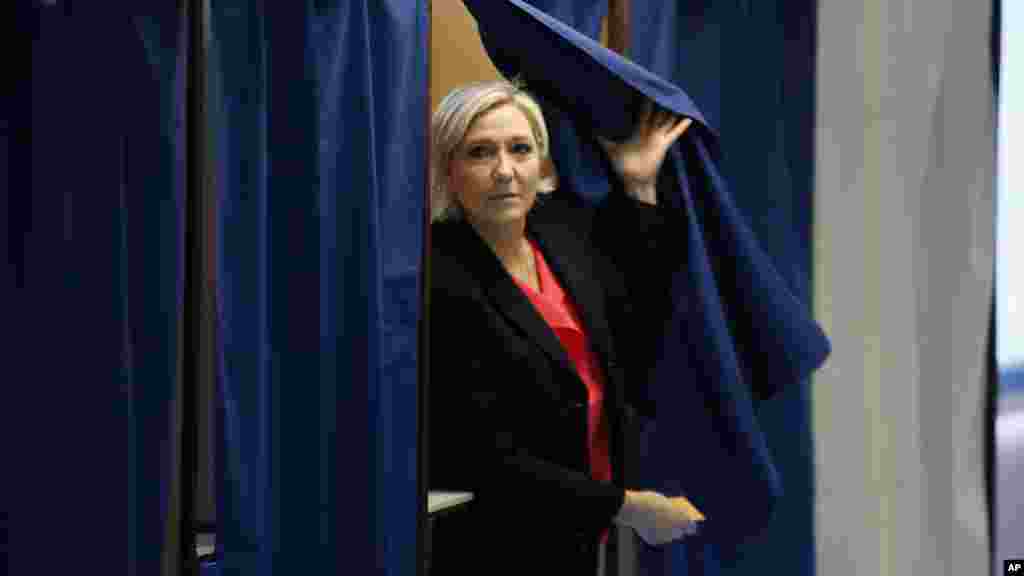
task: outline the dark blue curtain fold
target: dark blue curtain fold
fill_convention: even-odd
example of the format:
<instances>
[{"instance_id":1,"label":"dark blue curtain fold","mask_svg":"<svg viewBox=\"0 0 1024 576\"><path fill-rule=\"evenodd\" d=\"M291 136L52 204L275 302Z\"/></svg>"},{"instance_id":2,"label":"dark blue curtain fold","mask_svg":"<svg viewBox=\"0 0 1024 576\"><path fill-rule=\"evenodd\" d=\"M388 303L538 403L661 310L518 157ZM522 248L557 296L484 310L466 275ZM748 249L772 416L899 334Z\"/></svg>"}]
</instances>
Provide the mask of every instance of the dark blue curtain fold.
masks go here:
<instances>
[{"instance_id":1,"label":"dark blue curtain fold","mask_svg":"<svg viewBox=\"0 0 1024 576\"><path fill-rule=\"evenodd\" d=\"M794 2L701 1L684 3L633 0L631 59L684 89L721 134L720 171L729 184L735 205L780 274L800 301L811 301L816 16L816 4L809 0ZM649 574L747 574L766 568L789 574L813 574L815 565L814 540L814 480L809 387L792 385L775 399L757 405L757 418L782 484L772 521L760 538L727 550L698 540L662 551L646 551L642 560ZM656 480L661 465L648 459L647 477ZM649 440L658 442L657 431Z\"/></svg>"},{"instance_id":2,"label":"dark blue curtain fold","mask_svg":"<svg viewBox=\"0 0 1024 576\"><path fill-rule=\"evenodd\" d=\"M622 139L629 132L643 98L695 119L694 128L672 149L659 188L659 199L680 225L678 250L687 254L673 280L673 311L647 393L657 406L658 416L642 431L640 487L688 497L709 516L700 535L666 547L642 549L639 562L643 574L718 574L776 569L803 574L813 572L813 493L807 387L799 385L829 354L830 344L809 312L810 233L813 124L813 6L691 4L633 1L633 55L639 66L594 43L597 31L571 19L575 2L544 3L550 14L533 9L542 3L525 0L464 0L476 18L484 45L498 69L509 77L521 76L545 104L545 114L554 125L552 147L563 190L600 203L610 190L608 167L592 135Z\"/></svg>"},{"instance_id":3,"label":"dark blue curtain fold","mask_svg":"<svg viewBox=\"0 0 1024 576\"><path fill-rule=\"evenodd\" d=\"M211 17L211 109L216 169L218 248L219 364L218 553L217 570L224 574L414 574L416 569L417 481L417 331L422 244L425 217L427 12L424 5L413 0L275 3L213 2Z\"/></svg>"},{"instance_id":4,"label":"dark blue curtain fold","mask_svg":"<svg viewBox=\"0 0 1024 576\"><path fill-rule=\"evenodd\" d=\"M589 203L596 204L605 198L611 189L602 161L604 152L579 130L586 130L586 124L573 117L568 109L561 107L541 93L533 93L543 110L549 133L551 156L559 170L560 188L578 191L578 195ZM595 41L599 41L602 20L608 13L608 0L527 0L527 3L554 17ZM493 48L491 43L485 41L484 45L493 61L500 62L504 56Z\"/></svg>"},{"instance_id":5,"label":"dark blue curtain fold","mask_svg":"<svg viewBox=\"0 0 1024 576\"><path fill-rule=\"evenodd\" d=\"M5 154L7 268L14 289L3 305L13 313L0 323L10 356L5 355L5 390L18 392L10 415L3 469L8 518L8 572L14 574L50 574L95 571L112 574L161 574L163 558L174 559L173 480L176 474L175 403L179 381L179 324L183 294L184 107L185 39L177 2L18 2L18 31L31 34L31 79L17 85L14 98L4 99L1 113L10 129Z\"/></svg>"}]
</instances>

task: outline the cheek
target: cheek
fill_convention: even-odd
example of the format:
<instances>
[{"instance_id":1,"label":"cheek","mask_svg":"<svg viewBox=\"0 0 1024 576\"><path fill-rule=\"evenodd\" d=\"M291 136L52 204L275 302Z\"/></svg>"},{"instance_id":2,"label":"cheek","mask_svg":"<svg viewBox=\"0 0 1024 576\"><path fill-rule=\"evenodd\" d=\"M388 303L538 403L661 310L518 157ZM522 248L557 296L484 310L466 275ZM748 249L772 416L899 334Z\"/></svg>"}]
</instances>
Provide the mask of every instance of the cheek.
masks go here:
<instances>
[{"instance_id":1,"label":"cheek","mask_svg":"<svg viewBox=\"0 0 1024 576\"><path fill-rule=\"evenodd\" d=\"M540 160L535 161L531 161L525 171L532 192L536 192L536 189L542 177Z\"/></svg>"},{"instance_id":2,"label":"cheek","mask_svg":"<svg viewBox=\"0 0 1024 576\"><path fill-rule=\"evenodd\" d=\"M455 196L465 203L473 203L475 199L480 197L487 184L487 179L481 175L481 170L475 170L471 167L460 167L453 170L449 179L449 188Z\"/></svg>"}]
</instances>

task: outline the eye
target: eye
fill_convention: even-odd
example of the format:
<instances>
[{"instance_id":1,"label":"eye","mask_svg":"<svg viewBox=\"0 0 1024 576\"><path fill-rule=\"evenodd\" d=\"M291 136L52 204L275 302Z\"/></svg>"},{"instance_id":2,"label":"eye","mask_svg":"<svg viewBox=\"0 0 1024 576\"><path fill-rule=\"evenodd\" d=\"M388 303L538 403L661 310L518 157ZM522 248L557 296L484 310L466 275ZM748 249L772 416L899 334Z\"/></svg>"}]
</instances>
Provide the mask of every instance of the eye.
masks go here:
<instances>
[{"instance_id":1,"label":"eye","mask_svg":"<svg viewBox=\"0 0 1024 576\"><path fill-rule=\"evenodd\" d=\"M524 155L528 154L532 152L533 148L529 143L524 143L520 142L513 145L512 150L513 153L519 155Z\"/></svg>"},{"instance_id":2,"label":"eye","mask_svg":"<svg viewBox=\"0 0 1024 576\"><path fill-rule=\"evenodd\" d=\"M483 145L475 145L470 148L467 153L470 158L476 159L480 159L488 157L490 155L491 149L490 147Z\"/></svg>"}]
</instances>

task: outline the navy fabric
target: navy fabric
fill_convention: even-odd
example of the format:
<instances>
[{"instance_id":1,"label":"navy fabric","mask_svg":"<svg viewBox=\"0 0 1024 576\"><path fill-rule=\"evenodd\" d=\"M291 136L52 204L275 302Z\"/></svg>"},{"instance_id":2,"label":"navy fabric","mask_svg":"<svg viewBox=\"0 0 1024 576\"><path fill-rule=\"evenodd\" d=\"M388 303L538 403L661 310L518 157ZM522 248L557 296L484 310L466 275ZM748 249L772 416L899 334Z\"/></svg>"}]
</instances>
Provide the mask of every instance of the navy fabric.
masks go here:
<instances>
[{"instance_id":1,"label":"navy fabric","mask_svg":"<svg viewBox=\"0 0 1024 576\"><path fill-rule=\"evenodd\" d=\"M526 0L529 5L556 19L561 22L567 24L577 31L595 40L599 38L603 18L608 14L608 0Z\"/></svg>"},{"instance_id":2,"label":"navy fabric","mask_svg":"<svg viewBox=\"0 0 1024 576\"><path fill-rule=\"evenodd\" d=\"M606 196L610 191L608 178L601 168L601 156L605 153L597 147L584 144L589 142L585 134L577 134L577 125L586 127L586 123L578 123L555 103L538 94L537 99L542 108L548 128L550 153L557 166L562 167L560 178L561 186L581 191L582 198L590 203L595 203ZM607 0L530 0L528 4L568 25L576 32L597 42L601 29L601 20L607 13ZM505 54L491 50L492 43L484 43L491 59L497 62Z\"/></svg>"},{"instance_id":3,"label":"navy fabric","mask_svg":"<svg viewBox=\"0 0 1024 576\"><path fill-rule=\"evenodd\" d=\"M537 0L507 4L502 0L490 4L469 0L464 3L477 20L479 33L490 59L506 77L523 80L542 105L549 128L553 160L560 169L560 187L574 190L591 205L601 202L611 190L609 176L602 160L604 153L593 138L593 132L616 141L630 135L639 101L648 97L666 108L677 110L704 123L703 117L686 94L655 75L608 50L599 43L600 23L607 2L600 1ZM499 12L507 23L489 16ZM693 130L712 130L706 124Z\"/></svg>"},{"instance_id":4,"label":"navy fabric","mask_svg":"<svg viewBox=\"0 0 1024 576\"><path fill-rule=\"evenodd\" d=\"M760 243L798 299L809 303L811 291L813 191L816 3L810 0L779 2L692 2L681 4L651 0L632 1L633 40L631 58L690 92L703 111L721 128L722 161L717 166L729 181L737 209L745 216ZM788 574L813 574L815 569L814 538L814 478L809 389L804 385L791 387L774 401L757 406L757 416L784 488L774 516L763 537L742 547L739 557L697 538L681 546L646 552L642 560L649 574L677 574L681 565L698 574L747 574L768 566ZM647 458L646 476L654 481L661 473L660 463Z\"/></svg>"},{"instance_id":5,"label":"navy fabric","mask_svg":"<svg viewBox=\"0 0 1024 576\"><path fill-rule=\"evenodd\" d=\"M464 0L477 22L483 42L496 66L506 77L522 77L529 89L570 117L584 140L580 146L595 148L590 133L619 140L631 132L640 103L646 98L696 122L670 153L658 192L665 207L683 214L689 226L680 231L679 249L688 252L687 263L674 280L674 306L649 394L657 404L658 414L642 460L658 463L657 474L649 477L652 488L689 497L708 517L702 538L720 548L715 554L735 555L734 547L766 528L781 494L781 483L755 411L755 401L792 388L823 363L831 346L807 308L762 248L731 195L719 170L721 159L719 135L684 91L519 0ZM568 170L584 169L608 179L607 162L596 161L590 166L571 165ZM561 178L575 194L588 195L560 164Z\"/></svg>"},{"instance_id":6,"label":"navy fabric","mask_svg":"<svg viewBox=\"0 0 1024 576\"><path fill-rule=\"evenodd\" d=\"M417 330L422 243L426 213L426 10L415 0L360 0L331 2L217 2L212 5L212 117L217 169L218 235L220 457L218 476L218 569L226 575L317 574L414 574L416 569L417 479Z\"/></svg>"},{"instance_id":7,"label":"navy fabric","mask_svg":"<svg viewBox=\"0 0 1024 576\"><path fill-rule=\"evenodd\" d=\"M179 365L178 333L183 291L184 81L185 44L177 2L105 2L17 3L19 32L31 34L31 75L0 112L12 128L7 150L4 222L13 291L5 294L3 332L6 392L17 391L17 399L0 402L14 412L3 418L11 429L4 435L4 520L13 527L5 541L8 574L68 574L93 571L109 574L160 574L168 537L174 463L174 423Z\"/></svg>"}]
</instances>

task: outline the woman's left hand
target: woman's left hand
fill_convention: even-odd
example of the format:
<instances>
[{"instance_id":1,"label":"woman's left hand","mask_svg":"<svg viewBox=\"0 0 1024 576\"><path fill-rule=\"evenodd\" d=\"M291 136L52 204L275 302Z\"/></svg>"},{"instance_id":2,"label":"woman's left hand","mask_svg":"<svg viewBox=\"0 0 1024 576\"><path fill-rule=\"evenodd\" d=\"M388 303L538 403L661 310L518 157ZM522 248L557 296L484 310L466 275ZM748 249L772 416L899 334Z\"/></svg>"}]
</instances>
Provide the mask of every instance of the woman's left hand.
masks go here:
<instances>
[{"instance_id":1,"label":"woman's left hand","mask_svg":"<svg viewBox=\"0 0 1024 576\"><path fill-rule=\"evenodd\" d=\"M632 135L625 142L617 143L598 137L599 142L605 150L615 170L624 183L628 192L642 200L654 203L654 193L658 173L669 148L692 124L692 120L655 107L651 101L647 99L644 111Z\"/></svg>"}]
</instances>

